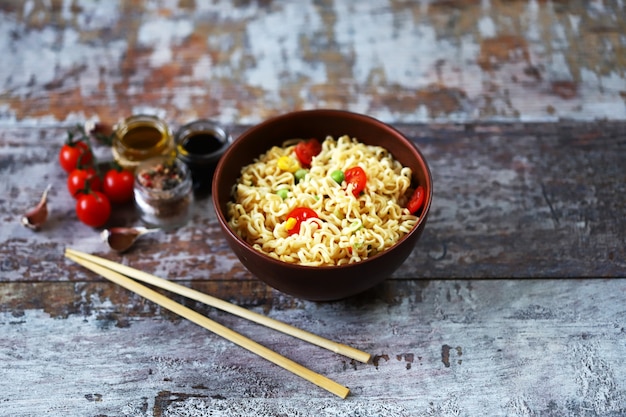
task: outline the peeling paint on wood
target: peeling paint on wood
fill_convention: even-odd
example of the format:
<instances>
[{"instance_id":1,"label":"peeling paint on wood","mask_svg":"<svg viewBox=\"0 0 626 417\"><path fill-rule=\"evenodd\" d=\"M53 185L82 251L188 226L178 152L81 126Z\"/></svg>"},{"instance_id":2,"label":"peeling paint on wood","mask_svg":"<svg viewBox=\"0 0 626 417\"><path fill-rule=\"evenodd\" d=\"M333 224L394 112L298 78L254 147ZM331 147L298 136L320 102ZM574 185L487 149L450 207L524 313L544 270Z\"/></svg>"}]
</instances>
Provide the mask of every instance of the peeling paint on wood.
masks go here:
<instances>
[{"instance_id":1,"label":"peeling paint on wood","mask_svg":"<svg viewBox=\"0 0 626 417\"><path fill-rule=\"evenodd\" d=\"M422 149L431 167L434 181L434 198L428 225L415 250L392 278L506 278L622 277L626 270L626 225L623 220L626 212L626 171L622 168L626 157L623 140L626 129L624 122L598 123L490 125L396 125ZM12 180L0 185L0 220L3 226L0 232L0 265L4 281L45 281L55 276L59 267L68 272L64 279L71 281L94 280L93 275L63 259L64 247L75 247L109 257L173 280L249 280L253 278L242 266L228 247L219 230L210 198L200 200L195 204L192 222L176 232L150 235L139 241L136 249L123 255L112 254L100 240L98 233L76 221L73 200L65 190L65 175L54 161L64 134L63 129L13 128L0 133L8 157L1 171ZM51 184L49 222L38 234L24 228L17 222L25 209L35 203L47 184ZM139 223L132 208L117 211L111 224L128 226Z\"/></svg>"},{"instance_id":2,"label":"peeling paint on wood","mask_svg":"<svg viewBox=\"0 0 626 417\"><path fill-rule=\"evenodd\" d=\"M397 125L423 148L432 164L437 201L424 238L398 274L374 289L339 303L311 303L281 294L256 281L232 258L215 228L208 202L199 202L192 226L167 235L150 235L133 251L118 257L105 251L94 230L82 226L72 218L72 200L63 190L63 175L52 162L63 128L16 127L0 132L0 142L9 156L2 169L7 174L0 209L2 261L0 279L0 400L8 415L223 415L350 416L355 414L392 416L469 415L620 415L626 411L624 375L624 271L624 213L623 122L541 124ZM362 348L374 355L371 365L357 364L183 299L175 299L349 386L354 394L345 401L331 399L299 380L164 310L63 260L62 251L67 244L129 263L330 338ZM22 210L50 181L57 191L51 196L52 223L36 234L17 223ZM549 279L506 279L541 276ZM135 220L131 211L120 218ZM464 280L433 279L454 277Z\"/></svg>"},{"instance_id":3,"label":"peeling paint on wood","mask_svg":"<svg viewBox=\"0 0 626 417\"><path fill-rule=\"evenodd\" d=\"M7 125L22 121L42 122L93 119L111 122L140 111L163 113L180 122L200 117L212 117L224 123L250 124L289 110L325 107L341 108L366 113L387 121L401 122L525 120L544 121L563 119L626 119L626 20L626 6L621 2L466 1L426 2L367 1L294 2L98 2L54 1L48 6L36 1L4 1L0 12L0 52L13 58L0 67L0 123Z\"/></svg>"},{"instance_id":4,"label":"peeling paint on wood","mask_svg":"<svg viewBox=\"0 0 626 417\"><path fill-rule=\"evenodd\" d=\"M5 58L0 71L0 416L334 416L559 416L612 417L626 414L626 315L626 170L626 31L624 2L506 1L277 1L166 1L10 0L0 2L0 50ZM65 190L65 175L55 161L67 127L89 119L111 123L134 112L157 113L174 126L194 118L211 117L229 126L236 137L252 124L284 111L331 106L370 114L402 130L424 153L432 168L435 196L427 228L410 258L385 283L354 297L334 303L314 303L281 294L255 279L232 254L220 233L209 198L196 202L191 224L176 231L149 235L123 256L109 253L94 230L76 221L73 200ZM343 401L195 325L63 259L66 246L106 256L371 353L371 364L358 363L175 295L177 301L351 388L351 395ZM39 233L22 227L18 219L50 183L50 219ZM130 225L139 221L133 207L116 208L112 223ZM95 148L101 160L111 159L108 147Z\"/></svg>"},{"instance_id":5,"label":"peeling paint on wood","mask_svg":"<svg viewBox=\"0 0 626 417\"><path fill-rule=\"evenodd\" d=\"M127 324L119 325L109 315L124 305L105 296L91 301L91 311L71 313L61 321L40 310L30 309L18 314L7 311L0 313L0 361L0 396L4 412L14 416L53 414L80 415L295 415L348 416L356 414L394 416L463 415L576 415L613 416L626 412L626 396L624 350L624 313L621 307L626 289L622 280L584 280L559 282L554 280L478 280L470 281L430 281L415 288L421 295L419 299L404 297L401 303L390 304L373 291L368 296L335 303L320 304L303 302L300 308L272 309L271 315L322 335L333 336L376 355L373 364L356 364L341 357L222 313L205 311L210 317L292 358L349 386L353 394L345 401L329 398L323 391L307 386L299 379L188 322L173 320L166 314L129 316Z\"/></svg>"}]
</instances>

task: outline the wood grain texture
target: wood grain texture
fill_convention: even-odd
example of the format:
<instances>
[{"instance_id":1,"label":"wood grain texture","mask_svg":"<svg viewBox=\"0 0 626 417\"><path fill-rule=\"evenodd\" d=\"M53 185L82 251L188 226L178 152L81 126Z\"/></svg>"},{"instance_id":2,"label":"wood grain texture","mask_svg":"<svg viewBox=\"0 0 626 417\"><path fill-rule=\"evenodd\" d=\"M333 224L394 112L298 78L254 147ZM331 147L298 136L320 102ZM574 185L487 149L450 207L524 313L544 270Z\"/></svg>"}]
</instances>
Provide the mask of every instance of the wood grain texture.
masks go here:
<instances>
[{"instance_id":1,"label":"wood grain texture","mask_svg":"<svg viewBox=\"0 0 626 417\"><path fill-rule=\"evenodd\" d=\"M626 67L626 6L621 1L363 1L179 1L0 0L0 163L0 416L193 416L379 417L537 416L614 417L626 415ZM355 297L332 303L314 303L285 295L256 280L233 255L220 233L210 199L198 200L190 224L172 232L147 235L126 255L112 254L100 240L98 231L78 223L56 157L69 127L89 120L110 123L139 112L161 115L173 128L194 118L209 117L229 127L235 137L257 122L290 110L325 107L366 113L401 129L422 151L431 165L435 197L425 232L409 259L385 282ZM363 364L165 291L160 293L350 388L352 394L344 401L63 258L66 246L119 261L372 354L372 363ZM50 219L39 233L24 228L18 220L50 184ZM116 208L111 225L139 224L133 207ZM100 145L95 149L100 160L111 159L110 148Z\"/></svg>"},{"instance_id":2,"label":"wood grain texture","mask_svg":"<svg viewBox=\"0 0 626 417\"><path fill-rule=\"evenodd\" d=\"M408 2L379 0L355 3L348 1L256 1L104 2L55 0L50 2L5 0L0 5L0 52L13 58L0 67L0 123L99 119L110 122L140 111L163 113L181 121L210 116L224 123L251 124L287 110L328 107L367 113L388 122L477 121L549 121L572 118L588 120L626 118L626 36L625 6L622 2L542 1L466 1Z\"/></svg>"},{"instance_id":3,"label":"wood grain texture","mask_svg":"<svg viewBox=\"0 0 626 417\"><path fill-rule=\"evenodd\" d=\"M291 375L193 325L157 310L130 295L126 303L112 302L105 294L121 291L107 283L90 284L103 296L99 298L82 293L89 310L72 312L62 321L39 309L3 311L0 316L1 341L0 400L3 406L0 415L121 415L154 416L179 415L392 416L525 415L618 416L626 412L625 350L624 280L578 280L389 281L375 290L343 302L318 304L294 300L289 309L279 303L270 306L269 314L324 336L336 336L375 355L370 365L353 362L239 319L191 305L212 318L352 388L347 401L336 400ZM68 285L74 293L74 283L47 284L51 296ZM31 284L11 284L16 292Z\"/></svg>"},{"instance_id":4,"label":"wood grain texture","mask_svg":"<svg viewBox=\"0 0 626 417\"><path fill-rule=\"evenodd\" d=\"M255 280L230 253L218 231L209 200L199 201L191 224L173 233L149 235L125 256L108 253L95 231L78 223L73 216L73 202L64 188L63 175L53 162L63 128L19 127L0 132L0 142L5 150L1 212L0 340L0 397L5 415L189 415L384 416L533 415L616 416L626 413L624 305L626 298L624 255L624 122L563 123L553 124L396 125L424 151L432 166L436 201L425 234L408 261L384 284L350 299L334 303L311 303L282 294ZM77 247L135 266L373 354L372 364L362 365L179 297L172 298L349 387L352 393L345 402L335 402L316 389L166 311L63 260L65 246ZM19 214L51 182L51 221L38 233L19 226ZM132 209L118 212L115 221L136 222ZM237 135L246 126L232 126Z\"/></svg>"},{"instance_id":5,"label":"wood grain texture","mask_svg":"<svg viewBox=\"0 0 626 417\"><path fill-rule=\"evenodd\" d=\"M626 159L626 123L597 123L442 125L397 125L424 153L433 172L434 199L426 230L413 253L392 279L435 278L622 277L626 275L626 171L623 166ZM55 157L65 132L61 129L14 128L0 132L0 140L6 150L2 172L7 181L1 184L0 230L1 281L44 281L57 278L59 266L68 272L64 279L81 281L94 279L63 259L64 247L69 246L96 253L170 279L248 280L252 278L233 255L220 233L210 199L203 199L196 204L192 222L174 233L149 235L140 240L137 249L123 255L111 254L94 230L75 221L73 200L64 188L65 174L56 164ZM50 221L42 231L35 233L22 227L17 221L27 207L37 202L40 194L50 182L52 188L50 195ZM131 207L117 211L110 225L127 226L137 223L137 216ZM240 126L232 129L235 135L245 128ZM107 157L108 148L102 148L103 157Z\"/></svg>"}]
</instances>

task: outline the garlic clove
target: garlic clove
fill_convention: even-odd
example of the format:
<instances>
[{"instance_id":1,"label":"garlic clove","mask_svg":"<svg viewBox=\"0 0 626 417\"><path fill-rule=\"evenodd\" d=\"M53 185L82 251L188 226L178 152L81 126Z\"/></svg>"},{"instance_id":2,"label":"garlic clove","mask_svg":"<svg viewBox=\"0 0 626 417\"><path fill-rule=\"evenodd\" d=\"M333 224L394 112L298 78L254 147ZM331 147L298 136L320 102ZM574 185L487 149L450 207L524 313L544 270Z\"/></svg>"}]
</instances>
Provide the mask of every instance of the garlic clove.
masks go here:
<instances>
[{"instance_id":1,"label":"garlic clove","mask_svg":"<svg viewBox=\"0 0 626 417\"><path fill-rule=\"evenodd\" d=\"M149 229L144 227L114 227L109 229L105 229L101 234L102 240L107 243L110 248L118 252L123 252L129 249L139 237L145 234L159 231L159 228L153 228Z\"/></svg>"},{"instance_id":2,"label":"garlic clove","mask_svg":"<svg viewBox=\"0 0 626 417\"><path fill-rule=\"evenodd\" d=\"M21 224L33 230L39 230L43 225L48 218L47 197L48 193L51 188L51 185L48 186L43 193L41 198L39 202L36 206L29 209L24 215L21 219Z\"/></svg>"}]
</instances>

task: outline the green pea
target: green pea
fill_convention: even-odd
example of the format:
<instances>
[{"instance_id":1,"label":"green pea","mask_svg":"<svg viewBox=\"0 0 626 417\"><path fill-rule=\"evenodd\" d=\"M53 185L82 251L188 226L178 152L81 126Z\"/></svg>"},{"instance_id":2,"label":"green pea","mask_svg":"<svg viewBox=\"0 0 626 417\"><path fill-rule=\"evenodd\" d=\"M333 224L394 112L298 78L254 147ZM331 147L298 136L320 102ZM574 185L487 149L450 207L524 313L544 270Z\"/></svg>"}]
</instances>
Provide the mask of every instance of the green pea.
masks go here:
<instances>
[{"instance_id":1,"label":"green pea","mask_svg":"<svg viewBox=\"0 0 626 417\"><path fill-rule=\"evenodd\" d=\"M341 184L344 180L344 175L343 171L339 170L332 171L330 175L333 180L339 184Z\"/></svg>"},{"instance_id":2,"label":"green pea","mask_svg":"<svg viewBox=\"0 0 626 417\"><path fill-rule=\"evenodd\" d=\"M297 183L304 179L306 175L308 172L308 170L304 169L298 169L294 174L296 182Z\"/></svg>"},{"instance_id":3,"label":"green pea","mask_svg":"<svg viewBox=\"0 0 626 417\"><path fill-rule=\"evenodd\" d=\"M280 189L278 190L277 190L276 194L283 199L283 200L287 198L288 194L288 190L286 189Z\"/></svg>"}]
</instances>

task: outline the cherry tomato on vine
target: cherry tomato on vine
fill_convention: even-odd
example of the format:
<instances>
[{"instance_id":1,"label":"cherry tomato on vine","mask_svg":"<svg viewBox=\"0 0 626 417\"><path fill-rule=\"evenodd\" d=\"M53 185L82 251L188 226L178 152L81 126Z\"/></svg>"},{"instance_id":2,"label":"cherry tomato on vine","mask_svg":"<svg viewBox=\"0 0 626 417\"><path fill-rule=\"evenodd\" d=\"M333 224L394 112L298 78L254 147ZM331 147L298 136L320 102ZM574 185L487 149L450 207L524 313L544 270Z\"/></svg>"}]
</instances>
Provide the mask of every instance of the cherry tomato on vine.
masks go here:
<instances>
[{"instance_id":1,"label":"cherry tomato on vine","mask_svg":"<svg viewBox=\"0 0 626 417\"><path fill-rule=\"evenodd\" d=\"M90 190L97 191L101 191L102 187L101 180L93 167L87 167L89 168L75 169L71 171L67 179L67 186L70 193L74 198L78 198L79 194Z\"/></svg>"},{"instance_id":2,"label":"cherry tomato on vine","mask_svg":"<svg viewBox=\"0 0 626 417\"><path fill-rule=\"evenodd\" d=\"M89 146L86 142L80 140L73 142L70 138L62 147L59 153L59 163L64 170L68 173L72 172L74 169L88 166L93 162L93 155Z\"/></svg>"},{"instance_id":3,"label":"cherry tomato on vine","mask_svg":"<svg viewBox=\"0 0 626 417\"><path fill-rule=\"evenodd\" d=\"M408 203L407 204L407 208L411 214L415 213L421 208L424 203L425 199L425 191L424 187L420 185L414 191Z\"/></svg>"},{"instance_id":4,"label":"cherry tomato on vine","mask_svg":"<svg viewBox=\"0 0 626 417\"><path fill-rule=\"evenodd\" d=\"M295 148L295 152L301 164L305 167L310 167L311 161L312 163L312 158L320 153L322 149L320 142L317 139L313 138L306 141L299 142Z\"/></svg>"},{"instance_id":5,"label":"cherry tomato on vine","mask_svg":"<svg viewBox=\"0 0 626 417\"><path fill-rule=\"evenodd\" d=\"M81 193L78 197L75 210L80 221L89 226L94 227L102 227L107 221L111 213L111 206L109 200L102 192L96 191L92 191L88 193Z\"/></svg>"},{"instance_id":6,"label":"cherry tomato on vine","mask_svg":"<svg viewBox=\"0 0 626 417\"><path fill-rule=\"evenodd\" d=\"M307 219L314 218L319 218L316 212L310 208L302 207L297 207L292 210L287 216L287 230L289 235L291 235L299 233L302 222L306 221Z\"/></svg>"},{"instance_id":7,"label":"cherry tomato on vine","mask_svg":"<svg viewBox=\"0 0 626 417\"><path fill-rule=\"evenodd\" d=\"M352 192L355 197L358 197L360 193L364 190L367 182L367 176L364 170L360 166L355 166L345 171L344 175L346 183L349 185L352 184Z\"/></svg>"},{"instance_id":8,"label":"cherry tomato on vine","mask_svg":"<svg viewBox=\"0 0 626 417\"><path fill-rule=\"evenodd\" d=\"M112 203L117 204L122 204L131 201L133 197L134 174L127 170L110 169L105 175L103 185L103 191Z\"/></svg>"}]
</instances>

